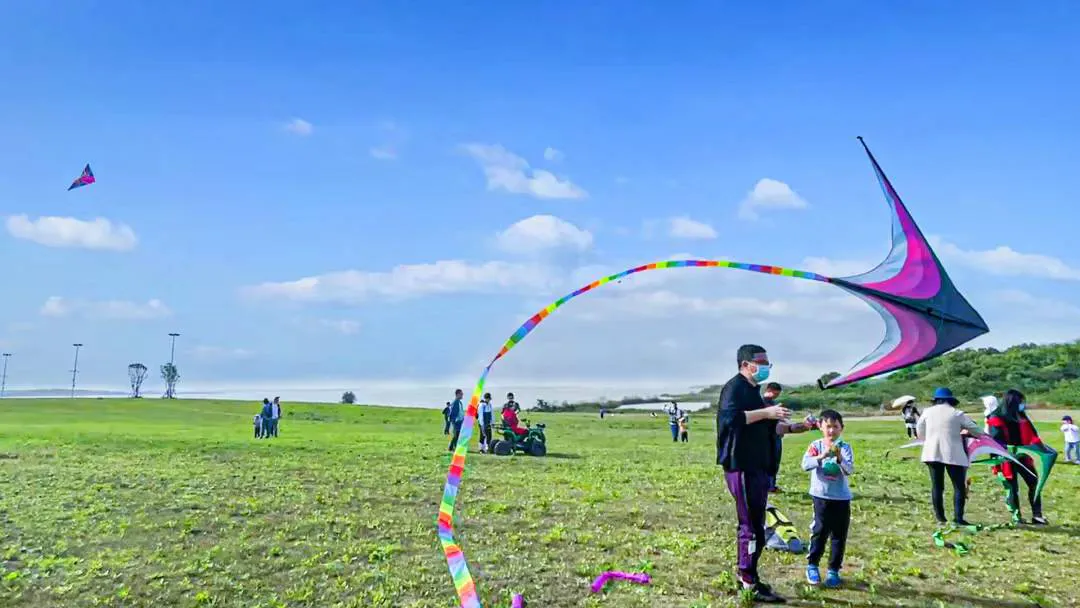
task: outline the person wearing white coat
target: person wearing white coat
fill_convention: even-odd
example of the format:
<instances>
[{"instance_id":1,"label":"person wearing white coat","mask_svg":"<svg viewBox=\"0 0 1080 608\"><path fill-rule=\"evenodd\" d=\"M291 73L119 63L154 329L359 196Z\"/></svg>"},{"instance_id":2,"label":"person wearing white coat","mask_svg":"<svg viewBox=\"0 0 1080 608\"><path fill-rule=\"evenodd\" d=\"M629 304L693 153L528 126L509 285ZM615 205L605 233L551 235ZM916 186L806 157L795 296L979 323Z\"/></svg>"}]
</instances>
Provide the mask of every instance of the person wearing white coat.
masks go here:
<instances>
[{"instance_id":1,"label":"person wearing white coat","mask_svg":"<svg viewBox=\"0 0 1080 608\"><path fill-rule=\"evenodd\" d=\"M964 435L977 436L984 434L979 425L963 412L955 407L959 402L948 388L938 388L933 395L933 405L922 412L917 424L917 436L924 441L921 459L928 467L931 479L931 496L934 513L938 523L947 523L944 511L943 497L944 493L944 479L946 472L952 483L954 494L953 517L956 525L969 525L964 518L966 495L966 472L971 463L964 445Z\"/></svg>"}]
</instances>

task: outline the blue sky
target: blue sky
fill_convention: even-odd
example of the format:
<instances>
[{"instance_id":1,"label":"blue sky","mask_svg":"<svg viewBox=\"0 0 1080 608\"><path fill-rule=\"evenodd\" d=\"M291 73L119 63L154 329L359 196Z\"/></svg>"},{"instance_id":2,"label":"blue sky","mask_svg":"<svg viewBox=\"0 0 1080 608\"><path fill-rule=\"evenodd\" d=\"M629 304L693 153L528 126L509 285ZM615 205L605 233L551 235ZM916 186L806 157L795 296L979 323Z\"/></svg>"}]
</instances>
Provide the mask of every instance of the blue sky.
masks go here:
<instances>
[{"instance_id":1,"label":"blue sky","mask_svg":"<svg viewBox=\"0 0 1080 608\"><path fill-rule=\"evenodd\" d=\"M426 3L321 3L317 10L280 2L228 3L202 1L170 4L44 2L9 6L1 23L0 211L6 218L0 253L6 261L0 346L14 353L9 371L14 387L65 385L73 341L83 342L81 384L122 387L131 360L155 367L168 355L168 331L182 332L176 351L184 387L457 384L471 380L518 323L548 302L607 271L684 253L854 274L880 261L888 245L887 209L854 136L864 135L960 287L992 326L986 345L1080 337L1074 191L1069 181L1078 151L1078 6L1067 1L1020 7L1006 3L715 3ZM850 366L876 345L883 327L872 311L838 291L722 271L680 270L611 287L560 311L501 364L494 377L506 383L691 385L721 381L731 373L733 351L743 340L763 343L773 351L778 378L792 382ZM88 161L100 182L72 192L64 190Z\"/></svg>"}]
</instances>

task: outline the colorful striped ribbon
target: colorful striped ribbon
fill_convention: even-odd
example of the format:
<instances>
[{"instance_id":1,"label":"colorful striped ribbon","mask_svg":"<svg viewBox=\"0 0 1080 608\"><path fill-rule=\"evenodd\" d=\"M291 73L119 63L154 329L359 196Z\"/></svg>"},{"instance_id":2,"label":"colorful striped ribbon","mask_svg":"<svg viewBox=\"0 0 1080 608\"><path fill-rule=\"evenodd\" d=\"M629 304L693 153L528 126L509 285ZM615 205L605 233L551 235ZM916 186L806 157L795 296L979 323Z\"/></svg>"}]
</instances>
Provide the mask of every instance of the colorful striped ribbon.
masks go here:
<instances>
[{"instance_id":1,"label":"colorful striped ribbon","mask_svg":"<svg viewBox=\"0 0 1080 608\"><path fill-rule=\"evenodd\" d=\"M608 283L645 271L685 267L726 268L830 283L830 278L814 273L772 266L715 260L673 260L642 265L599 279L564 296L543 309L523 323L510 337L483 371L475 387L468 405L457 445L451 459L437 518L437 531L462 608L481 608L475 581L470 572L461 548L454 538L454 508L460 488L469 442L473 433L479 401L489 374L494 364L520 342L540 323L549 315L568 301Z\"/></svg>"}]
</instances>

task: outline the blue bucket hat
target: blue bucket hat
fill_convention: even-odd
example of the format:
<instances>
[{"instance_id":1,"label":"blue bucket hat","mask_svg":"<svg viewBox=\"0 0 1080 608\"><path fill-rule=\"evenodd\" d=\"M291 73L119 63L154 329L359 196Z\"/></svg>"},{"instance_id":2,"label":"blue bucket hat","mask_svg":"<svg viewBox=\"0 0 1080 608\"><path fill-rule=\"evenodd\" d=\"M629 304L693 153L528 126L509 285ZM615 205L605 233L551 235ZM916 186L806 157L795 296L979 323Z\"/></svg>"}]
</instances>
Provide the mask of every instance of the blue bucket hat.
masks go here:
<instances>
[{"instance_id":1,"label":"blue bucket hat","mask_svg":"<svg viewBox=\"0 0 1080 608\"><path fill-rule=\"evenodd\" d=\"M933 397L933 401L945 401L954 406L958 404L958 400L954 396L952 392L949 388L942 387L935 390Z\"/></svg>"}]
</instances>

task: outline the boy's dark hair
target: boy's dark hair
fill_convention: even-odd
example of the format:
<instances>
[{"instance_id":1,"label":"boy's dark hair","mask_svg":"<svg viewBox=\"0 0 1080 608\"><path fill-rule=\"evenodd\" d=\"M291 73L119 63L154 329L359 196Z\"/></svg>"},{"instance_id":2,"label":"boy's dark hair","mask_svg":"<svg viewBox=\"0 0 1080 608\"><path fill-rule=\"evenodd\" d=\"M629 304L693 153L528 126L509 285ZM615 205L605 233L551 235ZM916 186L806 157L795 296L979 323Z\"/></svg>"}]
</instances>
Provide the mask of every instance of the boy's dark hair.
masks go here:
<instances>
[{"instance_id":1,"label":"boy's dark hair","mask_svg":"<svg viewBox=\"0 0 1080 608\"><path fill-rule=\"evenodd\" d=\"M825 409L819 414L819 419L825 421L823 420L836 421L842 428L844 425L843 416L837 411L830 409Z\"/></svg>"},{"instance_id":2,"label":"boy's dark hair","mask_svg":"<svg viewBox=\"0 0 1080 608\"><path fill-rule=\"evenodd\" d=\"M782 392L782 387L779 383L775 382L770 382L765 385L765 391L769 391Z\"/></svg>"},{"instance_id":3,"label":"boy's dark hair","mask_svg":"<svg viewBox=\"0 0 1080 608\"><path fill-rule=\"evenodd\" d=\"M758 345L750 344L739 346L737 353L737 366L741 368L742 362L752 362L755 356L767 352L764 348Z\"/></svg>"}]
</instances>

